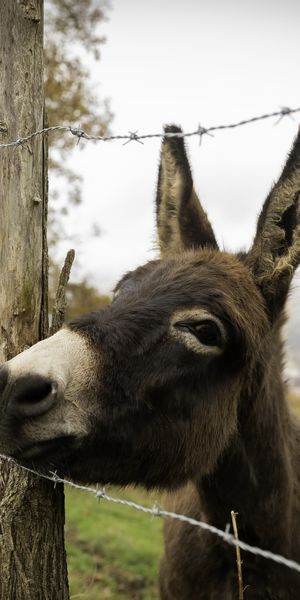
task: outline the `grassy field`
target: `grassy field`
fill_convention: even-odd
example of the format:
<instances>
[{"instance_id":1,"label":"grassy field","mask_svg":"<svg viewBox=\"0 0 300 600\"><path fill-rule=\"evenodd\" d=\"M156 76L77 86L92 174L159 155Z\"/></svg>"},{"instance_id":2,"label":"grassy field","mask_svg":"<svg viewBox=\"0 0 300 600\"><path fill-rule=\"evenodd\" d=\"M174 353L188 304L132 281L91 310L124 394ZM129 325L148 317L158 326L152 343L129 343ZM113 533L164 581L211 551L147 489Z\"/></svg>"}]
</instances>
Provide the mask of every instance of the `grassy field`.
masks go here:
<instances>
[{"instance_id":1,"label":"grassy field","mask_svg":"<svg viewBox=\"0 0 300 600\"><path fill-rule=\"evenodd\" d=\"M98 501L95 497L83 492L67 489L66 494L66 541L71 599L102 600L153 600L158 598L157 586L159 557L162 551L162 524L160 519L156 519L126 507L115 505L103 500ZM139 489L129 489L124 490L109 488L110 494L150 506L154 503L155 497Z\"/></svg>"},{"instance_id":2,"label":"grassy field","mask_svg":"<svg viewBox=\"0 0 300 600\"><path fill-rule=\"evenodd\" d=\"M158 598L157 584L159 559L162 552L162 523L160 519L155 519L129 508L111 504L106 501L100 501L84 492L66 489L66 536L71 600L79 599L92 600L154 600ZM135 501L151 507L157 498L157 494L148 494L142 490L128 488L124 490L109 488L109 494ZM300 417L300 397L291 392L290 399L292 408Z\"/></svg>"}]
</instances>

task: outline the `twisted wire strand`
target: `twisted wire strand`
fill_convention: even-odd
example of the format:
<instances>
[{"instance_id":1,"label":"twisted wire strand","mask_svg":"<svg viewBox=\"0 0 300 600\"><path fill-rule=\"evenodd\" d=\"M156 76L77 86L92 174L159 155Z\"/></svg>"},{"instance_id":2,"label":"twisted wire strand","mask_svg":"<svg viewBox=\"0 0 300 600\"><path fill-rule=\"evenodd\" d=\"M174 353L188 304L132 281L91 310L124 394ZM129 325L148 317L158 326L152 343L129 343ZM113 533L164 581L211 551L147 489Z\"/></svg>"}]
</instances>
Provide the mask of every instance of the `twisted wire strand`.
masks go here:
<instances>
[{"instance_id":1,"label":"twisted wire strand","mask_svg":"<svg viewBox=\"0 0 300 600\"><path fill-rule=\"evenodd\" d=\"M161 518L177 520L202 529L207 531L219 537L225 542L232 546L237 547L245 551L272 561L285 566L290 569L300 573L300 564L283 556L236 539L233 535L203 521L199 521L195 519L182 514L162 509L156 502L153 507L146 507L133 501L118 498L111 496L105 492L105 489L99 489L81 485L67 479L62 478L55 472L49 472L49 475L44 474L20 464L12 458L0 453L0 459L13 464L25 471L39 477L54 483L54 486L58 484L63 484L71 488L89 493L93 495L99 500L104 500L118 505L125 506L152 516Z\"/></svg>"},{"instance_id":2,"label":"twisted wire strand","mask_svg":"<svg viewBox=\"0 0 300 600\"><path fill-rule=\"evenodd\" d=\"M133 141L143 143L143 140L157 138L171 138L176 137L181 138L198 136L201 143L203 135L212 135L212 132L235 128L274 117L279 117L275 124L282 120L285 116L290 116L300 111L300 107L294 109L287 107L282 107L277 111L245 119L235 123L212 126L207 128L199 125L196 130L189 132L164 132L145 134L139 135L137 131L129 131L128 134L104 136L99 136L91 135L87 133L79 127L68 125L58 125L38 130L28 135L9 142L0 144L0 150L8 148L22 146L36 137L54 132L67 132L78 138L78 140L83 139L90 141L100 141L105 142L110 141L125 140L124 146Z\"/></svg>"}]
</instances>

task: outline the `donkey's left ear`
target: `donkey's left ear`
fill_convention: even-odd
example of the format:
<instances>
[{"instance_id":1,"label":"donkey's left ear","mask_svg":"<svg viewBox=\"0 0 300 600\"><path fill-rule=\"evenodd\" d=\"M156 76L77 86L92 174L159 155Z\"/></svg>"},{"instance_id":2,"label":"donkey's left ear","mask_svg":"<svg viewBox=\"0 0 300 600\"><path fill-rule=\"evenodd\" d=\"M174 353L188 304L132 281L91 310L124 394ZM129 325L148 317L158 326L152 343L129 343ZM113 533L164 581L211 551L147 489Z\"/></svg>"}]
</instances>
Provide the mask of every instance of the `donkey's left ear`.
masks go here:
<instances>
[{"instance_id":1,"label":"donkey's left ear","mask_svg":"<svg viewBox=\"0 0 300 600\"><path fill-rule=\"evenodd\" d=\"M162 254L179 251L185 249L207 246L217 248L217 244L213 230L194 190L191 172L185 149L183 138L176 136L172 137L166 136L162 144L156 202L157 214L157 226L160 248ZM182 133L181 129L175 125L165 126L165 133L174 134Z\"/></svg>"},{"instance_id":2,"label":"donkey's left ear","mask_svg":"<svg viewBox=\"0 0 300 600\"><path fill-rule=\"evenodd\" d=\"M258 221L256 236L252 248L247 257L247 263L253 273L256 282L266 300L270 313L271 318L275 318L284 305L293 275L300 262L300 129L281 176L267 197Z\"/></svg>"}]
</instances>

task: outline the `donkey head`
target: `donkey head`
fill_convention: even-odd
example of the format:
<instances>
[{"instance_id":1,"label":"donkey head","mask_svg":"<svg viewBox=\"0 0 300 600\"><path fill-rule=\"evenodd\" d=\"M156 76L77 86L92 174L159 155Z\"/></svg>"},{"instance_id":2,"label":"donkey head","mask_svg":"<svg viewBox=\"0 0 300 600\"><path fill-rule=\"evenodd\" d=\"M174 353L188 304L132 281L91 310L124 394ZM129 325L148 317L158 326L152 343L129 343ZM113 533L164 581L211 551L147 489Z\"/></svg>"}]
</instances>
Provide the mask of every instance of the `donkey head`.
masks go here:
<instances>
[{"instance_id":1,"label":"donkey head","mask_svg":"<svg viewBox=\"0 0 300 600\"><path fill-rule=\"evenodd\" d=\"M300 187L300 135L296 141L282 174L266 201L259 219L255 240L248 254L233 255L219 250L212 228L194 190L191 173L180 129L170 125L165 133L178 135L165 137L162 146L157 193L157 226L161 257L127 274L117 285L113 302L106 310L84 316L6 363L0 370L0 451L41 468L52 466L78 480L123 483L137 482L149 486L175 487L192 478L210 473L239 427L239 415L244 403L259 383L260 366L272 360L280 319L292 277L300 259L299 195Z\"/></svg>"}]
</instances>

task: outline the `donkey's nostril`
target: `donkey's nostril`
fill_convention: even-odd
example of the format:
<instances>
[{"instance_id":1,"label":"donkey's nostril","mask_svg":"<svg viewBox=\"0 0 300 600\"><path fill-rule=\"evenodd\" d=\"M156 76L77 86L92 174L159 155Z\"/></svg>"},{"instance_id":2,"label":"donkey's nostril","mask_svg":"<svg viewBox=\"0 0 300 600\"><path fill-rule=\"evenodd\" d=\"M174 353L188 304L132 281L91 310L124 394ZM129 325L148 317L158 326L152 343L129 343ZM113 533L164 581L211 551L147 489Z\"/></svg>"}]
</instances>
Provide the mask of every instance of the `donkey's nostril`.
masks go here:
<instances>
[{"instance_id":1,"label":"donkey's nostril","mask_svg":"<svg viewBox=\"0 0 300 600\"><path fill-rule=\"evenodd\" d=\"M40 416L49 410L55 403L57 396L57 392L56 387L51 380L40 375L35 374L24 376L15 381L11 389L7 407L8 414L17 418Z\"/></svg>"},{"instance_id":2,"label":"donkey's nostril","mask_svg":"<svg viewBox=\"0 0 300 600\"><path fill-rule=\"evenodd\" d=\"M6 366L4 365L3 364L0 368L0 394L3 392L6 386L8 378L8 370Z\"/></svg>"},{"instance_id":3,"label":"donkey's nostril","mask_svg":"<svg viewBox=\"0 0 300 600\"><path fill-rule=\"evenodd\" d=\"M17 401L20 403L29 403L33 404L41 401L51 393L52 389L52 383L48 380L44 380L41 378L36 376L32 377L31 375L30 379L23 382L21 387L19 386L17 397Z\"/></svg>"}]
</instances>

